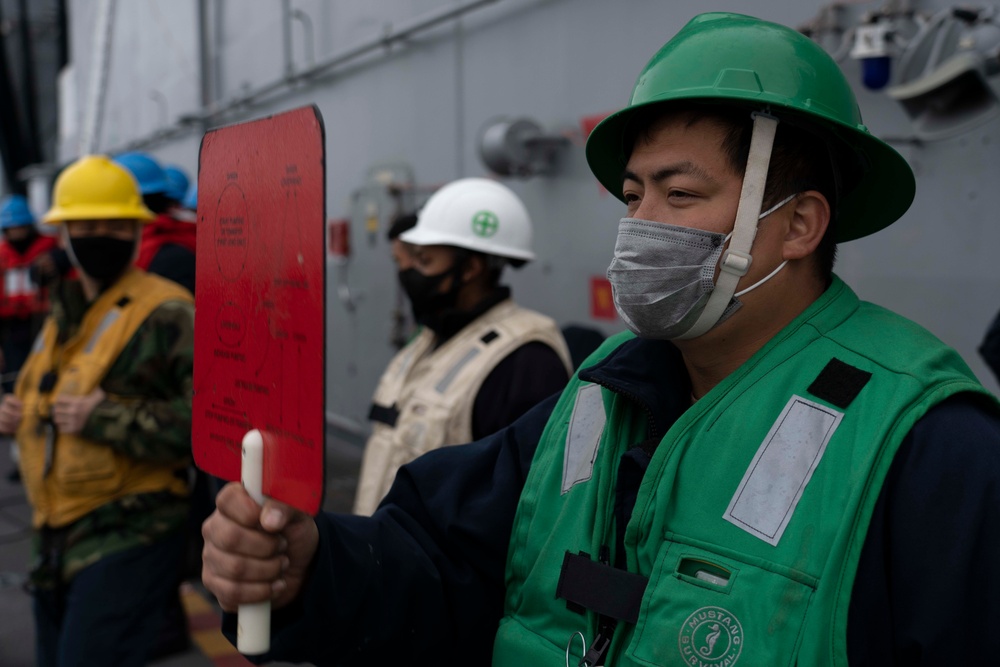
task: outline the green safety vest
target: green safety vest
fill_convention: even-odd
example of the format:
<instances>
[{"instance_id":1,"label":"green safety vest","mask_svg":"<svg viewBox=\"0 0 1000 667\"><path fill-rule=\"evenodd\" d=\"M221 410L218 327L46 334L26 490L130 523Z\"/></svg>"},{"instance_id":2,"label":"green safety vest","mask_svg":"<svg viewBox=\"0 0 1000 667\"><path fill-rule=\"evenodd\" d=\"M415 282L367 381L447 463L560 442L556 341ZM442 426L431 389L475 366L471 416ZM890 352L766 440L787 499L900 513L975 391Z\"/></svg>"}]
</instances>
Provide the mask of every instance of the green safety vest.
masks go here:
<instances>
[{"instance_id":1,"label":"green safety vest","mask_svg":"<svg viewBox=\"0 0 1000 667\"><path fill-rule=\"evenodd\" d=\"M873 509L896 451L917 420L936 404L960 391L989 395L956 352L912 322L860 299L837 278L823 295L754 356L679 417L659 443L643 479L625 537L627 571L645 585L636 592L636 622L618 622L605 662L609 665L690 665L702 667L810 665L846 665L847 612L857 565ZM495 640L495 666L552 665L575 664L598 633L598 614L571 606L557 596L568 564L596 558L605 544L611 547L610 562L615 562L614 494L620 456L647 437L648 419L642 408L626 397L575 377L562 395L542 435L515 518L507 563L505 612ZM607 342L584 366L594 365L630 336ZM595 590L607 585L598 569L584 576Z\"/></svg>"}]
</instances>

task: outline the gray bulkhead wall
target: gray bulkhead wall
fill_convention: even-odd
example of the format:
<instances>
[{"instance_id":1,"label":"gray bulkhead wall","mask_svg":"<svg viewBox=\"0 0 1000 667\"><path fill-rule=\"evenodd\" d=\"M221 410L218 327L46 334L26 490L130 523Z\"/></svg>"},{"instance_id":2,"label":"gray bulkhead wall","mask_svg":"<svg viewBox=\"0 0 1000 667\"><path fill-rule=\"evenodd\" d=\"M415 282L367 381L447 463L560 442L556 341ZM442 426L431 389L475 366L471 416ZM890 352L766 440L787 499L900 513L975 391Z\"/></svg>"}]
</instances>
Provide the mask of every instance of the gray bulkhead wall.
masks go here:
<instances>
[{"instance_id":1,"label":"gray bulkhead wall","mask_svg":"<svg viewBox=\"0 0 1000 667\"><path fill-rule=\"evenodd\" d=\"M519 303L552 315L562 326L573 323L596 327L607 334L621 330L621 323L590 319L590 278L605 274L623 206L596 184L584 160L581 118L614 110L626 102L638 70L661 44L706 5L692 0L501 0L331 70L330 76L226 116L226 122L257 117L312 102L319 106L327 125L327 217L350 219L353 252L346 264L328 263L327 414L344 434L358 440L367 428L366 415L374 386L391 355L392 311L401 303L384 233L397 204L378 180L380 174L417 186L403 201L411 207L435 187L457 177L488 174L477 153L477 140L485 124L499 117L527 117L568 140L553 175L503 180L522 196L534 218L538 261L505 275ZM864 118L875 134L889 138L917 172L918 194L914 206L897 225L873 237L842 245L837 271L863 296L912 317L958 349L982 381L994 389L998 386L975 349L998 307L996 248L1000 247L1000 188L995 187L1000 125L995 121L953 139L916 145L908 121L893 99L861 88L858 63L846 57L841 63L858 92ZM102 145L107 151L146 138L159 129L154 90L169 99L169 123L199 110L199 63L196 22L197 2L118 2ZM209 62L213 97L220 104L281 77L286 66L280 2L273 0L207 0L212 18ZM386 0L375 2L291 0L312 25L311 41L302 18L292 21L292 68L299 70L457 2ZM748 12L795 27L815 16L823 3L783 0L715 2L711 9ZM73 54L80 100L85 90L95 0L72 0ZM194 169L200 134L181 132L147 145L159 158ZM851 17L883 3L855 3L846 10ZM925 2L916 4L933 12L946 4Z\"/></svg>"}]
</instances>

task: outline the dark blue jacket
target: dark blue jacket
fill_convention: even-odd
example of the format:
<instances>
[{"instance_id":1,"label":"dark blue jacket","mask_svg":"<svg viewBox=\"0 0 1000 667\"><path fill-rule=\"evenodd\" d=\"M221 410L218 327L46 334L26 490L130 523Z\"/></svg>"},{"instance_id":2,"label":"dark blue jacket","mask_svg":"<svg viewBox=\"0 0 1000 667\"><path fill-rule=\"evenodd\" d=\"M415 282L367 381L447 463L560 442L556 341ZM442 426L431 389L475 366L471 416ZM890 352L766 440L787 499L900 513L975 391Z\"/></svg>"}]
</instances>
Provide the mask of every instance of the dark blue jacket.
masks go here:
<instances>
[{"instance_id":1,"label":"dark blue jacket","mask_svg":"<svg viewBox=\"0 0 1000 667\"><path fill-rule=\"evenodd\" d=\"M553 396L529 411L513 425L476 443L435 450L404 467L379 510L370 518L328 514L317 516L320 542L311 578L297 604L275 613L271 659L329 664L438 664L489 665L495 629L502 612L507 549L515 510L536 446L558 396ZM848 639L851 666L995 664L994 630L1000 622L1000 438L1000 418L975 398L960 395L934 408L913 428L899 451L878 501L860 562L850 608ZM690 390L677 349L671 343L636 339L624 344L597 366L580 371L581 378L608 386L642 405L661 433L689 406ZM619 488L619 498L634 497L634 489ZM228 616L224 625L232 638L235 620ZM641 463L629 486L639 486ZM628 501L622 511L627 521Z\"/></svg>"}]
</instances>

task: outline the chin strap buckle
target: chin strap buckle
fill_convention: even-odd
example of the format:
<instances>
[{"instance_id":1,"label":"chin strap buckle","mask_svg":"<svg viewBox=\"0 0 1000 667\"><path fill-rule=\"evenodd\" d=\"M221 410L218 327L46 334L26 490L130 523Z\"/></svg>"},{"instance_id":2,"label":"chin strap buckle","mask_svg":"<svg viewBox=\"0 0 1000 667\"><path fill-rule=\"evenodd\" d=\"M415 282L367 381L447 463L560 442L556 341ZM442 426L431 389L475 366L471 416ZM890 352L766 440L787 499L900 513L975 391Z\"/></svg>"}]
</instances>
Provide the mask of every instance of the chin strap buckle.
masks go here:
<instances>
[{"instance_id":1,"label":"chin strap buckle","mask_svg":"<svg viewBox=\"0 0 1000 667\"><path fill-rule=\"evenodd\" d=\"M749 253L731 249L727 249L724 254L720 264L720 270L739 277L746 275L749 270L753 260L752 256Z\"/></svg>"}]
</instances>

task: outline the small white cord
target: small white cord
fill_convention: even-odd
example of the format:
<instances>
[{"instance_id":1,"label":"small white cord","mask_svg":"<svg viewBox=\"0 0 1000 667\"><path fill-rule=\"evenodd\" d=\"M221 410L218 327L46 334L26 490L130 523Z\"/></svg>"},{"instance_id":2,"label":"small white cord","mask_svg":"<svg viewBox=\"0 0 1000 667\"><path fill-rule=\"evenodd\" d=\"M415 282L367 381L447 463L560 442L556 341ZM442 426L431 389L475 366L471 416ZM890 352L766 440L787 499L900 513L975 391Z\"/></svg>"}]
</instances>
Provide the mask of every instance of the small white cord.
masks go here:
<instances>
[{"instance_id":1,"label":"small white cord","mask_svg":"<svg viewBox=\"0 0 1000 667\"><path fill-rule=\"evenodd\" d=\"M570 658L571 648L573 641L576 637L579 637L583 650L581 659L586 656L587 649L587 645L585 637L581 632L577 631L571 635L567 643L565 653L565 663L566 667L570 667Z\"/></svg>"}]
</instances>

